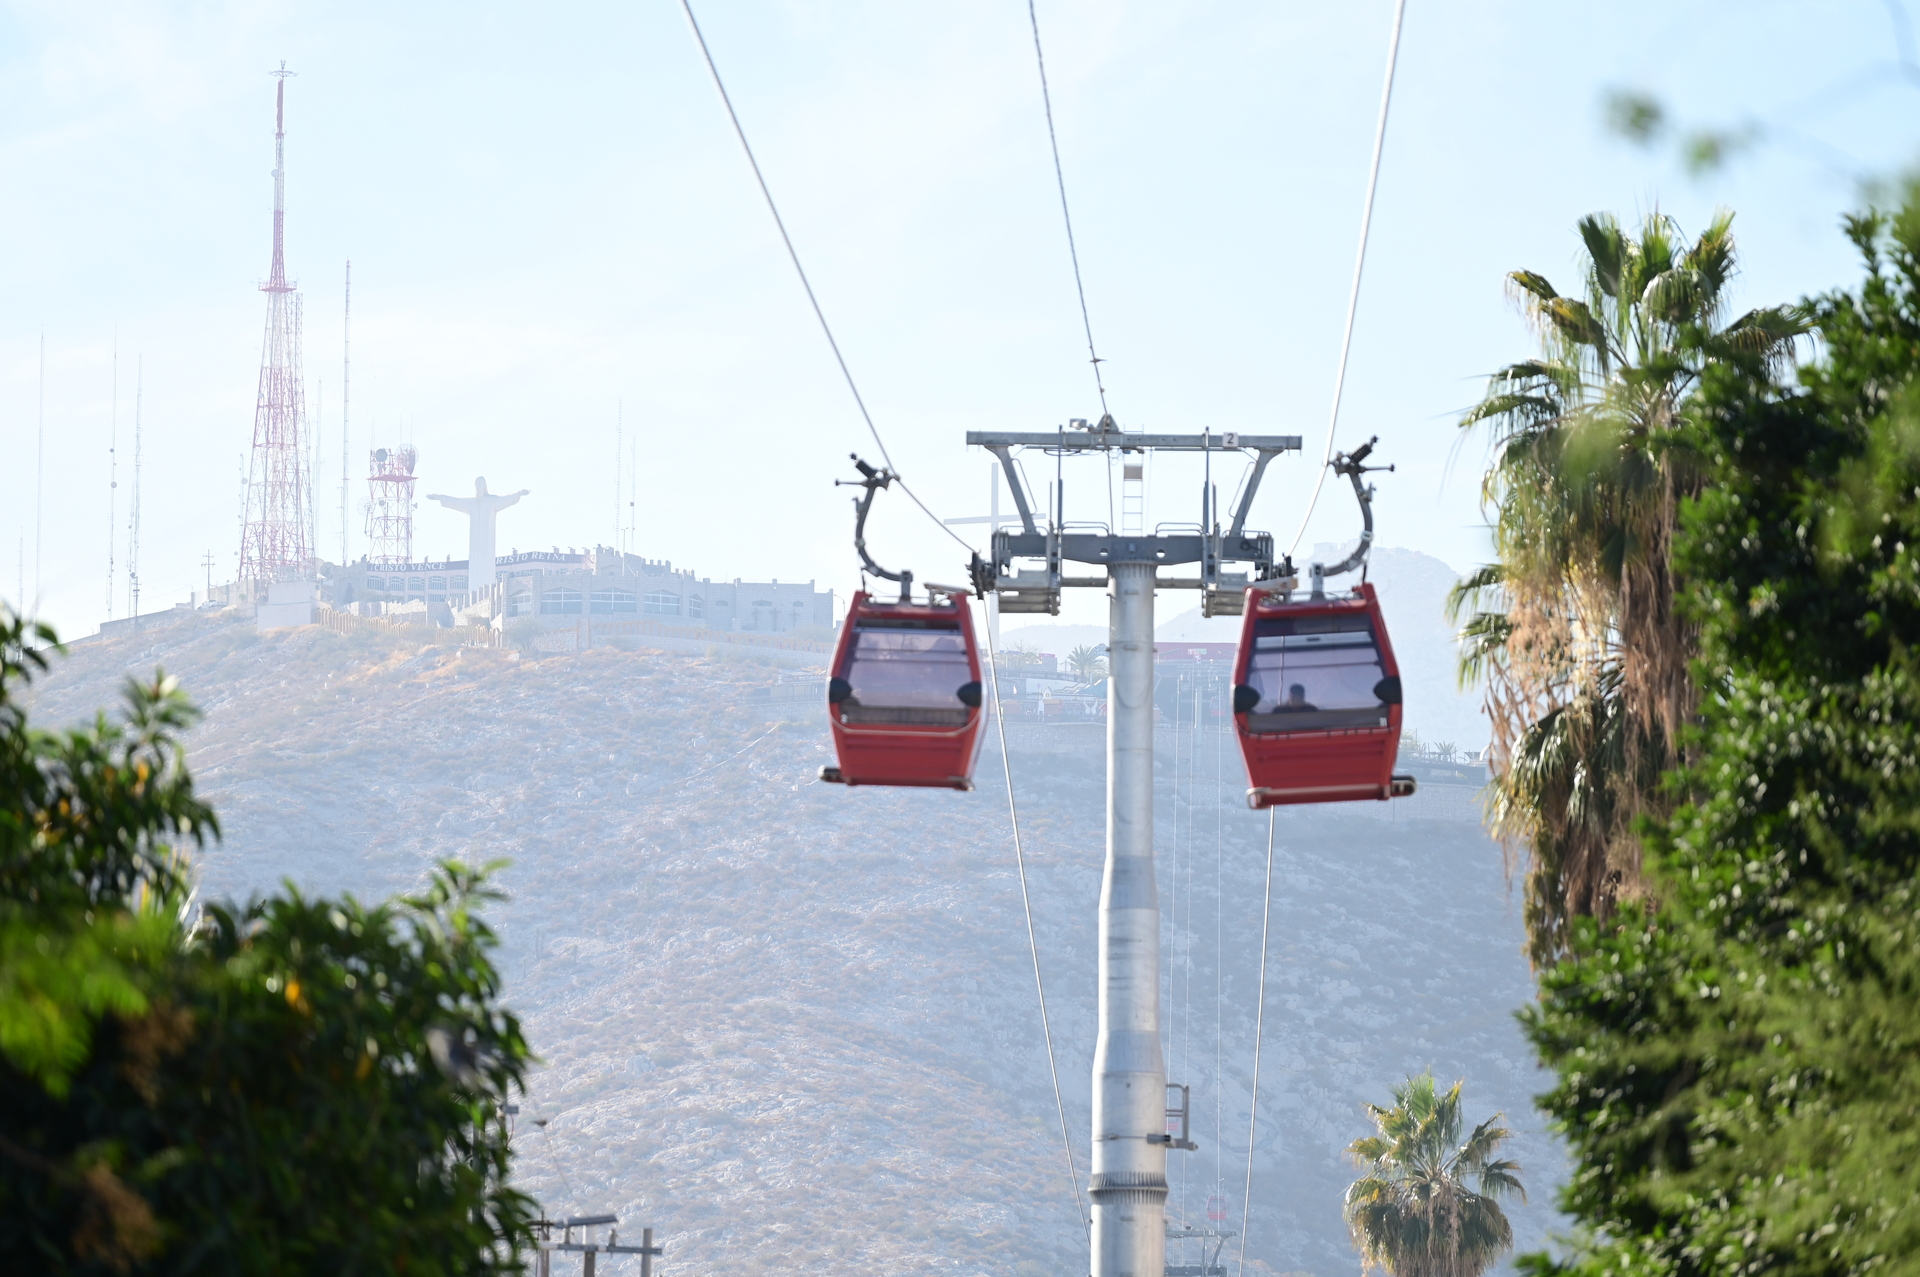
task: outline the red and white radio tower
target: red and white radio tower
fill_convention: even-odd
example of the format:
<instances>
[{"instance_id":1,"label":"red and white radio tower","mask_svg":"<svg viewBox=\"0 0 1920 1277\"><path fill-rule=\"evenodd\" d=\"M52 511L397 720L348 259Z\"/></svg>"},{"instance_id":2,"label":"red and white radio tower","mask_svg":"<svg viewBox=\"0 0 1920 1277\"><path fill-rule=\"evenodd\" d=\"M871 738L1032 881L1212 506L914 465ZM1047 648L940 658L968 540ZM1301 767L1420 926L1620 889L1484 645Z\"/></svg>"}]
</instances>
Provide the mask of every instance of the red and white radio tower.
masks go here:
<instances>
[{"instance_id":1,"label":"red and white radio tower","mask_svg":"<svg viewBox=\"0 0 1920 1277\"><path fill-rule=\"evenodd\" d=\"M283 62L277 76L272 262L269 280L260 287L268 296L268 310L251 453L238 578L247 592L261 594L269 583L312 575L315 540L306 443L301 351L301 301L287 280L284 261L284 87L290 73Z\"/></svg>"}]
</instances>

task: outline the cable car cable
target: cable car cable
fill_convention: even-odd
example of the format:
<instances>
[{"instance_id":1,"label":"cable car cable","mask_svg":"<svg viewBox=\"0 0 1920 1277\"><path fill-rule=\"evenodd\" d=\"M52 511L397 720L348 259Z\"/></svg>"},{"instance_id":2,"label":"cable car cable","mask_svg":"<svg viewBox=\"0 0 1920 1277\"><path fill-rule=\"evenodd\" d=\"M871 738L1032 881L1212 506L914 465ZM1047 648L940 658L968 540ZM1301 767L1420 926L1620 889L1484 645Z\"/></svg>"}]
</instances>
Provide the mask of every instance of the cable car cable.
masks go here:
<instances>
[{"instance_id":1,"label":"cable car cable","mask_svg":"<svg viewBox=\"0 0 1920 1277\"><path fill-rule=\"evenodd\" d=\"M1065 1112L1052 1037L1027 879L1022 838L1018 821L1002 703L998 683L997 655L993 638L993 626L990 618L986 628L990 680L994 705L994 714L1002 756L1018 873L1044 1038L1064 1148L1069 1163L1070 1183L1079 1215L1090 1237L1092 1220L1081 1196L1077 1167Z\"/></svg>"},{"instance_id":2,"label":"cable car cable","mask_svg":"<svg viewBox=\"0 0 1920 1277\"><path fill-rule=\"evenodd\" d=\"M1218 791L1224 771L1225 731L1216 735L1215 779L1216 785L1216 857L1215 872L1216 906L1215 993L1216 1024L1214 1062L1214 1128L1215 1193L1221 1197L1221 1218L1225 1218L1224 1180L1221 1154L1223 1150L1223 1130L1222 1119L1224 1086L1223 1067L1224 957L1224 821L1225 805Z\"/></svg>"},{"instance_id":3,"label":"cable car cable","mask_svg":"<svg viewBox=\"0 0 1920 1277\"><path fill-rule=\"evenodd\" d=\"M1318 476L1299 529L1288 552L1289 556L1298 550L1323 487L1328 465L1332 458L1368 244L1400 43L1406 0L1396 0L1385 79L1373 147L1359 243L1346 314L1325 452Z\"/></svg>"},{"instance_id":4,"label":"cable car cable","mask_svg":"<svg viewBox=\"0 0 1920 1277\"><path fill-rule=\"evenodd\" d=\"M884 461L903 491L944 533L971 551L975 548L938 518L920 499L902 479L866 406L812 287L742 126L691 6L691 0L681 0L681 6L689 21L724 106L808 299L856 405Z\"/></svg>"},{"instance_id":5,"label":"cable car cable","mask_svg":"<svg viewBox=\"0 0 1920 1277\"><path fill-rule=\"evenodd\" d=\"M1095 349L1073 231L1054 121L1034 0L1027 0L1050 143L1077 292L1088 347L1104 418L1110 416L1100 366L1102 362Z\"/></svg>"},{"instance_id":6,"label":"cable car cable","mask_svg":"<svg viewBox=\"0 0 1920 1277\"><path fill-rule=\"evenodd\" d=\"M1246 1253L1257 1120L1257 1111L1270 929L1275 833L1277 809L1270 807L1266 878L1256 1015L1256 1031L1250 1109L1248 1147L1238 1272L1243 1277Z\"/></svg>"}]
</instances>

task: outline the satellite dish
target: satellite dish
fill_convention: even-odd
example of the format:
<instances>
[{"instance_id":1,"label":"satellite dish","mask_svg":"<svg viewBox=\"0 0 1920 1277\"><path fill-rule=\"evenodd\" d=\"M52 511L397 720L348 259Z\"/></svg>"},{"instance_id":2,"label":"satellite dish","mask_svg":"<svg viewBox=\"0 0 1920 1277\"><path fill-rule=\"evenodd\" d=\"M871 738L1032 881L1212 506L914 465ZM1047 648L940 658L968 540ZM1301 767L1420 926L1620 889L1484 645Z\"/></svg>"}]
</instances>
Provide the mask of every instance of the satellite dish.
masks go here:
<instances>
[{"instance_id":1,"label":"satellite dish","mask_svg":"<svg viewBox=\"0 0 1920 1277\"><path fill-rule=\"evenodd\" d=\"M388 457L388 450L382 448L375 451L375 460L380 463L384 463Z\"/></svg>"}]
</instances>

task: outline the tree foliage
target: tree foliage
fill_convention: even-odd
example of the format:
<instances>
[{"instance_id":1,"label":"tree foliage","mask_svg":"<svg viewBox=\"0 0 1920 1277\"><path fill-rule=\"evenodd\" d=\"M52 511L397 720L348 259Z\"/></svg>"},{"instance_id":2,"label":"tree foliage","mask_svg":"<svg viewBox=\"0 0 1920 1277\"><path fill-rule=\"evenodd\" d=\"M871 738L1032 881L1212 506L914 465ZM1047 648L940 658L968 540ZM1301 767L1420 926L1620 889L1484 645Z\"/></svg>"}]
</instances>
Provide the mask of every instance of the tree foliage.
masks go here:
<instances>
[{"instance_id":1,"label":"tree foliage","mask_svg":"<svg viewBox=\"0 0 1920 1277\"><path fill-rule=\"evenodd\" d=\"M1818 298L1812 309L1826 353L1790 383L1757 368L1727 365L1709 373L1688 427L1703 479L1682 512L1674 551L1684 612L1700 629L1701 722L1675 790L1693 799L1649 828L1649 896L1607 923L1582 919L1570 931L1570 956L1547 973L1527 1030L1559 1081L1544 1101L1570 1142L1577 1167L1562 1202L1584 1229L1574 1254L1532 1266L1585 1273L1849 1275L1920 1268L1920 1071L1920 674L1913 645L1920 632L1920 191L1897 213L1850 224L1867 269L1859 289Z\"/></svg>"},{"instance_id":2,"label":"tree foliage","mask_svg":"<svg viewBox=\"0 0 1920 1277\"><path fill-rule=\"evenodd\" d=\"M1577 294L1563 295L1535 271L1513 271L1508 282L1539 333L1540 354L1496 372L1484 399L1461 422L1491 431L1493 455L1482 489L1493 516L1497 561L1464 582L1452 599L1456 617L1465 614L1462 678L1484 682L1493 735L1492 824L1508 844L1526 848L1525 909L1533 960L1548 963L1563 950L1570 918L1607 915L1618 900L1638 894L1640 873L1633 819L1657 804L1658 779L1695 704L1688 668L1695 649L1692 628L1675 610L1671 550L1677 508L1700 484L1679 428L1682 409L1709 370L1728 363L1763 371L1785 360L1806 323L1794 310L1758 309L1727 322L1725 301L1736 263L1731 214L1723 212L1689 245L1670 218L1654 213L1632 234L1607 214L1582 218L1583 278Z\"/></svg>"},{"instance_id":3,"label":"tree foliage","mask_svg":"<svg viewBox=\"0 0 1920 1277\"><path fill-rule=\"evenodd\" d=\"M1498 1199L1514 1192L1525 1198L1517 1163L1496 1156L1501 1144L1511 1136L1497 1114L1478 1125L1462 1140L1462 1082L1440 1092L1429 1073L1394 1088L1392 1107L1366 1106L1378 1133L1355 1141L1347 1150L1366 1170L1347 1190L1344 1212L1350 1232L1367 1268L1381 1267L1396 1277L1477 1277L1512 1247L1512 1230Z\"/></svg>"},{"instance_id":4,"label":"tree foliage","mask_svg":"<svg viewBox=\"0 0 1920 1277\"><path fill-rule=\"evenodd\" d=\"M475 907L496 896L480 871L444 864L423 892L377 906L284 895L192 910L186 850L219 833L213 811L196 796L178 738L195 713L171 679L129 682L122 716L57 734L31 728L18 695L44 664L52 633L0 611L0 1254L49 1273L458 1273L517 1269L529 1237L530 1202L510 1188L501 1103L522 1080L529 1055L515 1018L498 1005L499 979L487 956L495 941Z\"/></svg>"},{"instance_id":5,"label":"tree foliage","mask_svg":"<svg viewBox=\"0 0 1920 1277\"><path fill-rule=\"evenodd\" d=\"M1107 664L1104 645L1078 645L1068 655L1066 660L1067 670L1084 682L1092 682L1105 677L1107 672Z\"/></svg>"}]
</instances>

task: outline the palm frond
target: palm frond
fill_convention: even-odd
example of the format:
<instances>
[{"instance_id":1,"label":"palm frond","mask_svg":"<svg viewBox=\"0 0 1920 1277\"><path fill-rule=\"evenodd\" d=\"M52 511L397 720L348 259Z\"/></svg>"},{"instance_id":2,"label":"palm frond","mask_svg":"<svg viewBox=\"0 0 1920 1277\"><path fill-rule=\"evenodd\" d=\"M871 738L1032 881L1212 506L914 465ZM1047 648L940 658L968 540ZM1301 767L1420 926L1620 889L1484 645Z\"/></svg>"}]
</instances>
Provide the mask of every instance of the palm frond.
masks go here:
<instances>
[{"instance_id":1,"label":"palm frond","mask_svg":"<svg viewBox=\"0 0 1920 1277\"><path fill-rule=\"evenodd\" d=\"M1685 257L1685 266L1699 274L1708 290L1717 297L1731 278L1735 268L1735 250L1731 229L1734 216L1733 211L1723 208L1717 210L1714 217Z\"/></svg>"},{"instance_id":2,"label":"palm frond","mask_svg":"<svg viewBox=\"0 0 1920 1277\"><path fill-rule=\"evenodd\" d=\"M1496 563L1482 565L1449 589L1445 605L1445 613L1449 621L1457 623L1462 615L1477 606L1483 594L1497 589L1504 583L1506 570L1504 565Z\"/></svg>"},{"instance_id":3,"label":"palm frond","mask_svg":"<svg viewBox=\"0 0 1920 1277\"><path fill-rule=\"evenodd\" d=\"M1601 293L1609 297L1618 297L1625 268L1631 254L1629 243L1612 214L1598 213L1580 219L1577 228L1590 259L1593 277Z\"/></svg>"},{"instance_id":4,"label":"palm frond","mask_svg":"<svg viewBox=\"0 0 1920 1277\"><path fill-rule=\"evenodd\" d=\"M1509 272L1510 289L1522 292L1543 302L1551 301L1559 296L1551 284L1542 276L1534 272L1523 270Z\"/></svg>"},{"instance_id":5,"label":"palm frond","mask_svg":"<svg viewBox=\"0 0 1920 1277\"><path fill-rule=\"evenodd\" d=\"M1606 328L1596 317L1592 307L1575 299L1560 297L1543 304L1540 311L1562 339L1576 345L1595 348L1604 354L1608 349L1608 334Z\"/></svg>"},{"instance_id":6,"label":"palm frond","mask_svg":"<svg viewBox=\"0 0 1920 1277\"><path fill-rule=\"evenodd\" d=\"M1487 1163L1478 1174L1479 1193L1493 1199L1511 1193L1517 1193L1522 1201L1526 1201L1525 1189L1518 1176L1520 1166L1515 1162L1508 1160Z\"/></svg>"}]
</instances>

